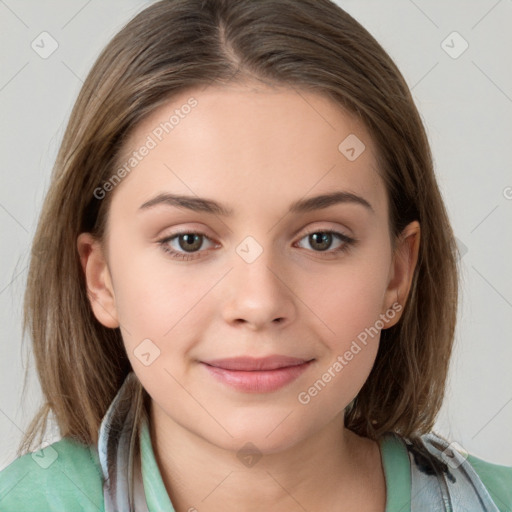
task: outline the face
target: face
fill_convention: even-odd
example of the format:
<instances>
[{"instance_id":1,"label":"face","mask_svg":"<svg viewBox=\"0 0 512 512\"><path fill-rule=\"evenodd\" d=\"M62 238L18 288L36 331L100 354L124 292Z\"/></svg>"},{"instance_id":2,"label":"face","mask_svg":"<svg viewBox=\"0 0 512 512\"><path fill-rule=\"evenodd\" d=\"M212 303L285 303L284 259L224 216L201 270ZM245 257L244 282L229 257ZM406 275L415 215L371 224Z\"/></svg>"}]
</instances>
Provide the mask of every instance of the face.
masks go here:
<instances>
[{"instance_id":1,"label":"face","mask_svg":"<svg viewBox=\"0 0 512 512\"><path fill-rule=\"evenodd\" d=\"M409 236L403 246L411 258L394 258L389 235L387 194L377 169L375 148L365 126L322 95L285 88L236 85L183 92L138 125L125 145L121 163L133 157L131 170L113 190L105 244L92 243L87 257L85 248L92 239L82 233L78 245L87 275L92 307L101 324L120 328L132 367L152 399L154 421L177 426L221 447L235 449L249 441L268 454L291 446L336 420L342 422L343 412L366 381L376 358L381 329L393 326L401 316L397 298L407 296L416 256L418 237ZM297 366L258 372L213 369L205 361L240 357L263 358L277 355L298 359ZM156 201L166 193L191 199ZM311 200L318 196L337 194L337 199ZM416 226L410 224L408 233L414 235Z\"/></svg>"}]
</instances>

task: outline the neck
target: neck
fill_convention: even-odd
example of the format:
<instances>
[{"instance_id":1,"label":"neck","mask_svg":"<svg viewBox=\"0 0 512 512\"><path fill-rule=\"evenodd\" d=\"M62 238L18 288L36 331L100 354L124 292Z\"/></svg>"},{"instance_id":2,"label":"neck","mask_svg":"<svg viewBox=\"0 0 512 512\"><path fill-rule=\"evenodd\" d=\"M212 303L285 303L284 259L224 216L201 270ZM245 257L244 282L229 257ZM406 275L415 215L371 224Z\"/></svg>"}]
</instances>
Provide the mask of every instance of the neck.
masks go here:
<instances>
[{"instance_id":1,"label":"neck","mask_svg":"<svg viewBox=\"0 0 512 512\"><path fill-rule=\"evenodd\" d=\"M173 421L156 405L152 402L150 426L152 442L156 460L169 496L177 512L222 510L226 512L243 510L249 512L265 510L284 512L295 510L353 510L363 504L368 505L369 488L375 490L372 503L379 503L373 510L383 511L385 502L385 485L378 444L357 435L344 427L343 411L320 431L316 432L285 449L261 453L257 448L242 450L215 444ZM239 446L247 446L243 441Z\"/></svg>"}]
</instances>

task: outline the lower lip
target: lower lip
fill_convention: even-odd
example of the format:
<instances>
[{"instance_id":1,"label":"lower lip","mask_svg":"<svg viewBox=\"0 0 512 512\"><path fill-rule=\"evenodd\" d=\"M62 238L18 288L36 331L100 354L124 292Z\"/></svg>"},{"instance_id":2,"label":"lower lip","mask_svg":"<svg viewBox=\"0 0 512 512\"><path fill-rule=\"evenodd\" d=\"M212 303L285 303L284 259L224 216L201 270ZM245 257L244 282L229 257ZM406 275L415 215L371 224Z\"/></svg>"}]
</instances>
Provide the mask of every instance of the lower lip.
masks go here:
<instances>
[{"instance_id":1,"label":"lower lip","mask_svg":"<svg viewBox=\"0 0 512 512\"><path fill-rule=\"evenodd\" d=\"M259 371L247 371L229 370L212 366L202 363L205 368L217 379L227 385L240 391L252 393L260 393L271 392L280 389L300 376L308 367L312 361L298 365L271 370Z\"/></svg>"}]
</instances>

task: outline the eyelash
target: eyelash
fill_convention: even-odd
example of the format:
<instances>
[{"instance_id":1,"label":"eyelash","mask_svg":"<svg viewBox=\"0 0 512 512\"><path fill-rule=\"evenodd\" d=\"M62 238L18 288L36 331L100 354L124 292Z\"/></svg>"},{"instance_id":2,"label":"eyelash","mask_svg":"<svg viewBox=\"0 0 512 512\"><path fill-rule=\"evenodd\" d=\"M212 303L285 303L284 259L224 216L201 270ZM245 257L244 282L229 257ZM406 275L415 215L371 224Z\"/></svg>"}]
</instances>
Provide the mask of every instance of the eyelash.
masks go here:
<instances>
[{"instance_id":1,"label":"eyelash","mask_svg":"<svg viewBox=\"0 0 512 512\"><path fill-rule=\"evenodd\" d=\"M183 234L199 235L209 240L211 239L205 234L199 231L184 230L175 233L159 241L158 242L164 252L170 255L171 257L185 261L189 261L197 258L197 255L201 252L191 253L186 253L175 251L168 246L169 242ZM337 231L326 229L327 230L313 229L303 235L299 241L307 237L312 234L332 234L339 238L344 243L338 248L333 250L319 251L312 251L316 253L332 255L336 256L338 254L346 252L354 246L358 240L347 236Z\"/></svg>"}]
</instances>

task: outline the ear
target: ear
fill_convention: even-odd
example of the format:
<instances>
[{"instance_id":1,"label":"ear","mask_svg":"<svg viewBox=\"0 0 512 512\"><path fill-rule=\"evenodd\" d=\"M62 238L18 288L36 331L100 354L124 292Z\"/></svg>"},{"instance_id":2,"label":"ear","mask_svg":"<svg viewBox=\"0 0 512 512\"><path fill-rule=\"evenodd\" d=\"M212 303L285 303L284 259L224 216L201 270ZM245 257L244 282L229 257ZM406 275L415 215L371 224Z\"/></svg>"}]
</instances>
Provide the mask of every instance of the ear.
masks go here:
<instances>
[{"instance_id":1,"label":"ear","mask_svg":"<svg viewBox=\"0 0 512 512\"><path fill-rule=\"evenodd\" d=\"M413 221L405 227L400 236L393 255L393 260L391 265L388 286L385 293L384 300L384 313L392 308L396 313L392 319L386 324L386 328L393 327L400 319L407 300L413 277L418 257L420 240L420 225L418 221ZM399 303L402 308L397 308Z\"/></svg>"},{"instance_id":2,"label":"ear","mask_svg":"<svg viewBox=\"0 0 512 512\"><path fill-rule=\"evenodd\" d=\"M110 273L102 246L98 240L89 233L81 233L77 239L77 249L80 257L81 265L85 275L88 295L93 312L97 320L106 327L115 328L119 326L118 316L115 304L115 297Z\"/></svg>"}]
</instances>

